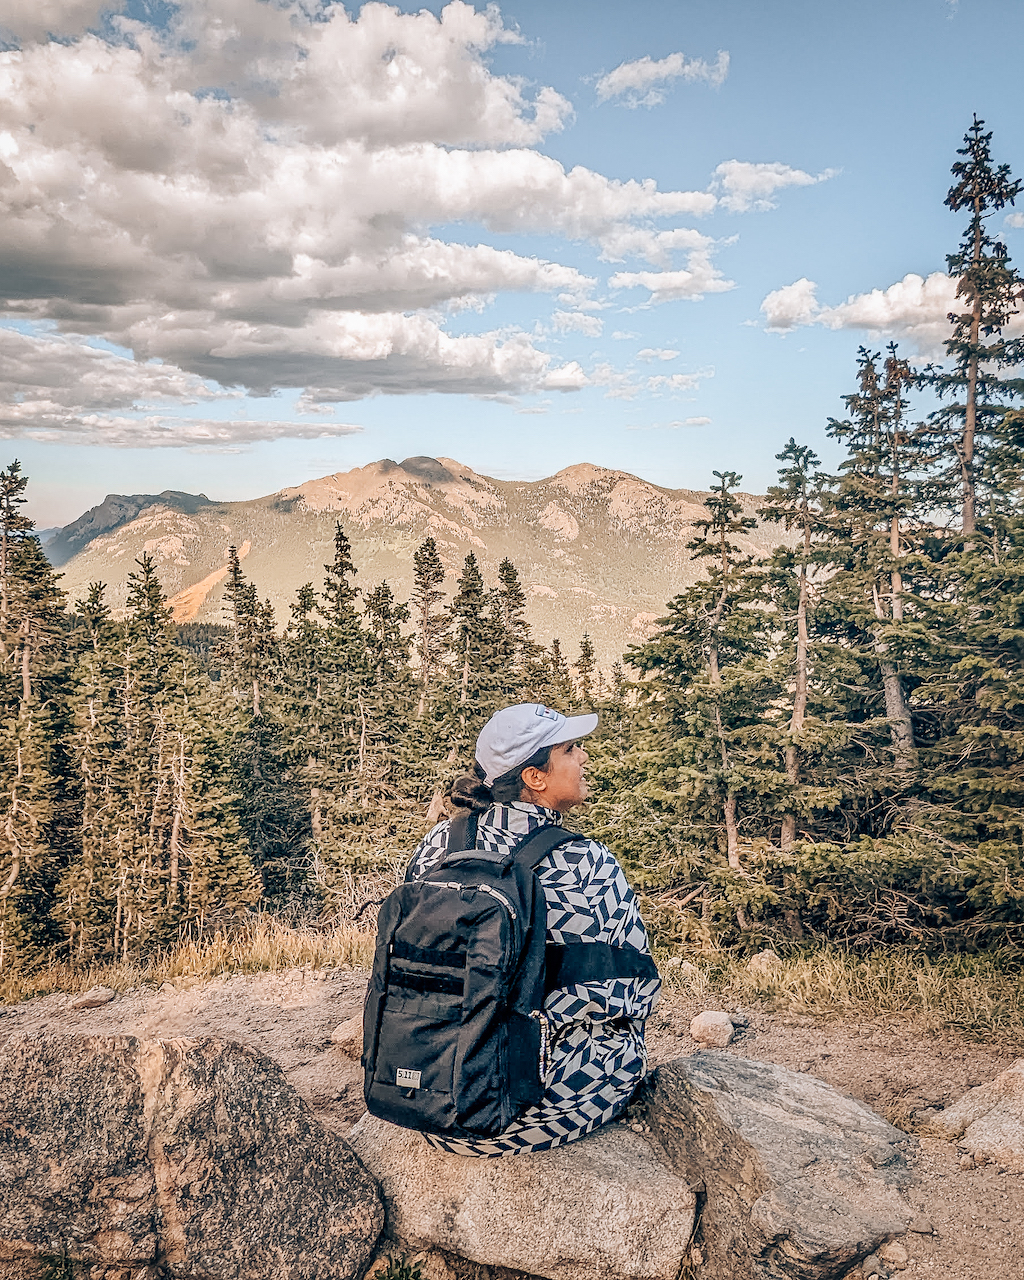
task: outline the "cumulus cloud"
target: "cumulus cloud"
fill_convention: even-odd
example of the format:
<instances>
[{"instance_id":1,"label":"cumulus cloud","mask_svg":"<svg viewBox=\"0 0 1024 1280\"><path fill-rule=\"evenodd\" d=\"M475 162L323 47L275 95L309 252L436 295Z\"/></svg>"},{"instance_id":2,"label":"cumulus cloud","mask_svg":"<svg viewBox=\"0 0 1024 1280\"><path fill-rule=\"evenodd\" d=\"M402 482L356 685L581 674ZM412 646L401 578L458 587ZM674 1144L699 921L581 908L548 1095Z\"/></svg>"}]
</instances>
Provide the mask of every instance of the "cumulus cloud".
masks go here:
<instances>
[{"instance_id":1,"label":"cumulus cloud","mask_svg":"<svg viewBox=\"0 0 1024 1280\"><path fill-rule=\"evenodd\" d=\"M603 322L599 317L580 312L569 312L557 310L552 313L551 321L554 328L561 332L575 331L590 337L599 337L603 331Z\"/></svg>"},{"instance_id":2,"label":"cumulus cloud","mask_svg":"<svg viewBox=\"0 0 1024 1280\"><path fill-rule=\"evenodd\" d=\"M0 437L26 436L40 440L138 447L207 444L246 443L287 435L306 437L335 436L363 430L359 426L337 423L308 423L175 417L167 409L200 402L235 400L237 396L171 365L138 362L114 352L92 346L82 340L57 334L35 335L0 326Z\"/></svg>"},{"instance_id":3,"label":"cumulus cloud","mask_svg":"<svg viewBox=\"0 0 1024 1280\"><path fill-rule=\"evenodd\" d=\"M636 354L639 360L647 362L655 360L669 361L678 357L680 353L678 350L658 348L643 348Z\"/></svg>"},{"instance_id":4,"label":"cumulus cloud","mask_svg":"<svg viewBox=\"0 0 1024 1280\"><path fill-rule=\"evenodd\" d=\"M731 160L719 164L714 171L711 190L719 193L719 205L731 212L766 211L776 207L772 197L778 191L787 187L815 185L834 176L838 171L830 168L815 176L778 162L766 163L754 163Z\"/></svg>"},{"instance_id":5,"label":"cumulus cloud","mask_svg":"<svg viewBox=\"0 0 1024 1280\"><path fill-rule=\"evenodd\" d=\"M1024 213L1020 212L1015 212L1007 214L1004 221L1006 226L1017 229L1024 228Z\"/></svg>"},{"instance_id":6,"label":"cumulus cloud","mask_svg":"<svg viewBox=\"0 0 1024 1280\"><path fill-rule=\"evenodd\" d=\"M615 369L610 363L604 362L595 366L590 375L591 382L595 385L606 387L605 398L631 400L641 391L641 386L635 382L630 373L622 370Z\"/></svg>"},{"instance_id":7,"label":"cumulus cloud","mask_svg":"<svg viewBox=\"0 0 1024 1280\"><path fill-rule=\"evenodd\" d=\"M591 241L612 261L632 256L669 269L675 252L688 254L686 270L658 278L657 300L724 287L710 260L715 242L688 227L651 225L709 213L719 198L710 192L661 191L652 180L616 180L579 166L568 170L536 145L568 120L572 108L556 91L492 72L485 57L496 45L520 40L493 5L481 10L457 0L433 15L369 3L350 16L340 4L316 12L301 0L183 0L165 25L108 13L104 36L94 28L105 7L89 0L10 0L3 19L22 47L0 56L0 292L8 316L110 341L180 378L181 397L211 383L266 393L281 387L303 388L305 408L377 394L434 391L489 395L586 385L579 365L560 365L533 337L498 331L460 336L449 331L452 314L508 291L551 293L564 304L554 323L596 337L594 280L567 265L494 247L440 238L435 229L464 223L494 233L536 234ZM42 402L44 390L23 392L20 404ZM117 416L120 399L91 406Z\"/></svg>"},{"instance_id":8,"label":"cumulus cloud","mask_svg":"<svg viewBox=\"0 0 1024 1280\"><path fill-rule=\"evenodd\" d=\"M617 369L609 363L600 363L591 371L591 381L594 385L606 387L605 398L632 400L643 390L657 394L677 394L698 389L704 379L714 377L714 368L707 367L694 373L665 375L661 374L651 375L638 383L630 371Z\"/></svg>"},{"instance_id":9,"label":"cumulus cloud","mask_svg":"<svg viewBox=\"0 0 1024 1280\"><path fill-rule=\"evenodd\" d=\"M597 80L596 89L599 102L618 97L628 108L651 107L664 101L664 85L672 80L701 81L715 87L721 86L727 76L729 65L729 54L725 51L719 51L716 61L712 64L702 59L687 60L684 54L676 52L656 61L648 55L636 60L625 62Z\"/></svg>"},{"instance_id":10,"label":"cumulus cloud","mask_svg":"<svg viewBox=\"0 0 1024 1280\"><path fill-rule=\"evenodd\" d=\"M0 15L0 35L18 41L38 41L53 35L66 38L80 35L97 23L102 13L116 7L107 0L6 0Z\"/></svg>"},{"instance_id":11,"label":"cumulus cloud","mask_svg":"<svg viewBox=\"0 0 1024 1280\"><path fill-rule=\"evenodd\" d=\"M766 327L773 332L786 332L797 327L813 323L820 310L816 295L817 284L804 277L765 296L760 308L766 318Z\"/></svg>"},{"instance_id":12,"label":"cumulus cloud","mask_svg":"<svg viewBox=\"0 0 1024 1280\"><path fill-rule=\"evenodd\" d=\"M613 274L612 289L647 288L648 303L697 298L732 287L712 261L721 242L679 223L746 199L752 209L790 178L744 187L740 171L718 172L711 191L660 190L652 180L615 180L581 166L567 169L539 146L571 118L572 107L556 90L492 71L487 58L497 46L521 41L496 8L453 0L436 14L369 2L357 11L300 0L182 0L157 21L128 15L121 0L7 0L2 17L8 37L21 43L0 56L0 313L36 327L48 357L63 340L84 372L80 390L55 392L39 362L7 385L5 431L17 420L53 432L90 419L88 430L120 440L121 426L155 397L181 404L242 386L259 395L283 388L301 389L300 415L323 418L322 407L371 395L434 392L495 396L585 387L587 374L543 349L543 335L504 330L459 334L456 316L511 291L555 296L554 329L598 336L596 279L562 263L481 243L461 243L452 227L473 227L473 240L500 233L593 243L605 261L643 260L652 270ZM608 98L648 94L677 78L718 83L728 67L724 53L715 64L673 56L624 64L603 80ZM145 414L152 435L179 430L168 415ZM133 352L132 363L82 341L98 338ZM278 424L282 435L326 429L309 422Z\"/></svg>"},{"instance_id":13,"label":"cumulus cloud","mask_svg":"<svg viewBox=\"0 0 1024 1280\"><path fill-rule=\"evenodd\" d=\"M615 290L641 288L649 290L648 304L657 304L681 300L699 301L707 294L727 291L735 287L735 282L725 278L710 260L709 254L701 252L690 255L686 269L661 272L620 272L613 275L609 281L609 287Z\"/></svg>"},{"instance_id":14,"label":"cumulus cloud","mask_svg":"<svg viewBox=\"0 0 1024 1280\"><path fill-rule=\"evenodd\" d=\"M932 358L942 355L944 341L950 334L949 314L963 306L956 298L956 281L943 273L935 272L925 278L912 273L887 288L850 296L845 302L834 306L823 306L817 301L817 284L804 278L767 295L761 305L768 330L784 333L799 327L814 324L834 330L863 330L873 335L909 340L919 354ZM1016 335L1024 329L1024 318L1018 316L1011 321L1007 331Z\"/></svg>"}]
</instances>

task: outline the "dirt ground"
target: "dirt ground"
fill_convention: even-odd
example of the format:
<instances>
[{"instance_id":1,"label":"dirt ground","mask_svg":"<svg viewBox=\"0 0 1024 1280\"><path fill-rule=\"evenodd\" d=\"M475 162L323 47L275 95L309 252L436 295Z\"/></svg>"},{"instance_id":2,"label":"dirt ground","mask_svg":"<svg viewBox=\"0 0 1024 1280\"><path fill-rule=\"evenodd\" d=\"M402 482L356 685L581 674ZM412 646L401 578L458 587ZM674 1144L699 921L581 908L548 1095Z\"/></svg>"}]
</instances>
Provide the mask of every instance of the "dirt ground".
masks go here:
<instances>
[{"instance_id":1,"label":"dirt ground","mask_svg":"<svg viewBox=\"0 0 1024 1280\"><path fill-rule=\"evenodd\" d=\"M0 1009L0 1044L10 1035L34 1032L131 1035L165 1039L213 1034L249 1045L276 1060L325 1125L343 1134L363 1111L359 1065L331 1044L330 1033L340 1022L360 1012L366 975L357 971L295 972L229 977L201 983L185 981L121 995L102 1007L75 1013L64 995L51 995ZM1011 1048L976 1044L952 1034L935 1035L890 1018L858 1023L819 1023L751 1007L736 1011L750 1022L727 1052L807 1072L860 1099L894 1123L912 1133L923 1118L960 1097L969 1088L988 1081L1021 1055ZM910 1256L906 1280L1024 1280L1024 1177L991 1165L961 1170L958 1148L941 1140L921 1138L912 1201L921 1216L902 1242ZM696 1047L687 1033L690 1019L702 1006L670 994L648 1024L648 1042L653 1063L692 1053Z\"/></svg>"}]
</instances>

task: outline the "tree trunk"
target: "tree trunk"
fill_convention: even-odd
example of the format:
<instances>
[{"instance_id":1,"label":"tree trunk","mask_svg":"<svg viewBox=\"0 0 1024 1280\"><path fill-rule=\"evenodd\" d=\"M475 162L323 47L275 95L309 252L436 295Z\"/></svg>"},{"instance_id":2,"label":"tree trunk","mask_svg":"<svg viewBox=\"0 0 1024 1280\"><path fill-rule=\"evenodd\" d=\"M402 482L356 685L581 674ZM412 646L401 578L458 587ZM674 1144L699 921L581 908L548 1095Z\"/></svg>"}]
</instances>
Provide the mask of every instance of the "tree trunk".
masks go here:
<instances>
[{"instance_id":1,"label":"tree trunk","mask_svg":"<svg viewBox=\"0 0 1024 1280\"><path fill-rule=\"evenodd\" d=\"M184 735L180 735L180 753L176 762L172 763L171 768L175 788L173 821L170 835L169 864L168 905L173 908L177 904L180 867L180 841L184 807L185 771L185 744Z\"/></svg>"},{"instance_id":2,"label":"tree trunk","mask_svg":"<svg viewBox=\"0 0 1024 1280\"><path fill-rule=\"evenodd\" d=\"M959 453L962 481L962 531L966 538L976 532L976 496L974 470L974 460L977 419L977 391L979 360L976 353L969 358L964 427ZM980 295L976 293L972 303L970 338L972 347L977 345L980 337L982 302ZM976 265L981 259L981 223L979 218L975 230L975 245L973 261ZM965 543L968 549L973 544Z\"/></svg>"},{"instance_id":3,"label":"tree trunk","mask_svg":"<svg viewBox=\"0 0 1024 1280\"><path fill-rule=\"evenodd\" d=\"M887 720L889 725L890 738L897 770L906 771L916 767L917 759L912 720L903 690L901 678L896 666L888 656L888 649L883 639L876 632L873 636L873 644L879 663L882 678ZM877 586L872 588L876 616L881 621L885 621Z\"/></svg>"},{"instance_id":4,"label":"tree trunk","mask_svg":"<svg viewBox=\"0 0 1024 1280\"><path fill-rule=\"evenodd\" d=\"M790 740L785 749L785 765L788 784L794 789L798 786L800 778L800 753L796 738L802 730L805 721L808 698L808 654L809 646L807 620L808 582L805 562L800 569L797 622L797 636L794 701L789 730ZM784 815L781 836L781 847L784 852L792 848L796 833L796 815L790 812ZM804 537L806 554L809 547L810 531L805 522Z\"/></svg>"},{"instance_id":5,"label":"tree trunk","mask_svg":"<svg viewBox=\"0 0 1024 1280\"><path fill-rule=\"evenodd\" d=\"M740 870L738 825L737 816L737 798L734 792L728 791L723 807L727 839L727 855L730 868Z\"/></svg>"},{"instance_id":6,"label":"tree trunk","mask_svg":"<svg viewBox=\"0 0 1024 1280\"><path fill-rule=\"evenodd\" d=\"M21 658L22 692L23 700L27 703L31 701L31 639L30 620L26 617L20 627L22 653Z\"/></svg>"}]
</instances>

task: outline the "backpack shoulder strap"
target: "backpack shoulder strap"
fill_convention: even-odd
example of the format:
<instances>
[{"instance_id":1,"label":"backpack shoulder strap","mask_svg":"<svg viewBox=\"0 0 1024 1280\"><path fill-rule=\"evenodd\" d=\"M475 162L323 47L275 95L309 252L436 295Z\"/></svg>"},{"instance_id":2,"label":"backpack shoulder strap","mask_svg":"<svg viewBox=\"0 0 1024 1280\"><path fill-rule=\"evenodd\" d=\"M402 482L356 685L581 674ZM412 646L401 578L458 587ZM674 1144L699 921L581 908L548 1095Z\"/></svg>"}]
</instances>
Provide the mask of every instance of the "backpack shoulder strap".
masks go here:
<instances>
[{"instance_id":1,"label":"backpack shoulder strap","mask_svg":"<svg viewBox=\"0 0 1024 1280\"><path fill-rule=\"evenodd\" d=\"M438 865L442 865L451 854L475 847L477 837L478 817L476 812L463 810L449 822L448 841L444 859ZM416 878L413 873L417 861L415 857L408 866L405 877L405 883L413 882Z\"/></svg>"},{"instance_id":2,"label":"backpack shoulder strap","mask_svg":"<svg viewBox=\"0 0 1024 1280\"><path fill-rule=\"evenodd\" d=\"M558 845L580 838L579 834L554 825L539 828L524 838L516 847L513 857L514 862L532 871Z\"/></svg>"},{"instance_id":3,"label":"backpack shoulder strap","mask_svg":"<svg viewBox=\"0 0 1024 1280\"><path fill-rule=\"evenodd\" d=\"M478 822L478 815L476 811L463 810L450 821L447 854L468 850L475 848L477 842Z\"/></svg>"},{"instance_id":4,"label":"backpack shoulder strap","mask_svg":"<svg viewBox=\"0 0 1024 1280\"><path fill-rule=\"evenodd\" d=\"M646 981L658 980L659 974L652 956L629 946L617 946L594 942L562 945L548 944L546 948L546 966L545 989L549 991L579 984L601 982L617 979L640 979Z\"/></svg>"}]
</instances>

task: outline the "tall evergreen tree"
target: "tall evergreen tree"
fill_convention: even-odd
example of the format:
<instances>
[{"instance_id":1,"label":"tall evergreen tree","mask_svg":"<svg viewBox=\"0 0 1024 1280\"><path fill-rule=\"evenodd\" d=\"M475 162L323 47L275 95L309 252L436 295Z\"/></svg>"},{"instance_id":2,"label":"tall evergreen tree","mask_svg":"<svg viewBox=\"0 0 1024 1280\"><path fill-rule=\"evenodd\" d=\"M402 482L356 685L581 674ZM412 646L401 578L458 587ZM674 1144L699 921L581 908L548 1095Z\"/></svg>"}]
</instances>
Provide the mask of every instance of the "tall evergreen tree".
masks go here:
<instances>
[{"instance_id":1,"label":"tall evergreen tree","mask_svg":"<svg viewBox=\"0 0 1024 1280\"><path fill-rule=\"evenodd\" d=\"M142 556L129 580L128 617L119 628L96 624L103 616L101 595L91 591L85 623L94 633L95 643L85 648L80 664L73 740L83 794L80 851L64 872L60 890L60 914L74 958L138 956L194 932L235 919L257 899L259 890L240 830L237 799L230 789L229 714L205 676L194 668L188 655L172 642L170 617L151 555Z\"/></svg>"},{"instance_id":2,"label":"tall evergreen tree","mask_svg":"<svg viewBox=\"0 0 1024 1280\"><path fill-rule=\"evenodd\" d=\"M53 940L51 916L55 883L67 851L62 837L72 825L76 796L73 780L68 777L64 746L68 668L68 630L64 617L64 594L32 531L34 523L21 512L28 480L16 461L0 474L0 970L33 962Z\"/></svg>"},{"instance_id":3,"label":"tall evergreen tree","mask_svg":"<svg viewBox=\"0 0 1024 1280\"><path fill-rule=\"evenodd\" d=\"M580 640L580 656L573 665L577 675L576 684L579 704L585 708L589 708L594 700L596 660L594 647L589 634L585 632Z\"/></svg>"},{"instance_id":4,"label":"tall evergreen tree","mask_svg":"<svg viewBox=\"0 0 1024 1280\"><path fill-rule=\"evenodd\" d=\"M792 437L776 458L784 464L779 473L779 483L768 488L768 500L758 513L760 517L777 523L799 537L796 546L778 548L773 559L777 567L796 575L795 594L784 589L777 601L781 606L778 624L781 637L792 636L791 659L784 651L783 660L787 666L787 683L792 689L791 711L785 741L785 767L790 796L781 826L781 846L784 851L791 848L796 837L797 810L806 806L800 804L801 764L808 711L811 658L809 615L811 611L811 579L816 566L815 539L820 536L823 526L818 458L809 447L798 445Z\"/></svg>"},{"instance_id":5,"label":"tall evergreen tree","mask_svg":"<svg viewBox=\"0 0 1024 1280\"><path fill-rule=\"evenodd\" d=\"M993 214L1014 203L1022 188L1021 180L1012 178L1008 165L993 162L990 147L992 132L984 132L984 122L975 116L952 170L955 181L944 203L954 212L969 211L969 221L957 251L947 256L948 273L957 280L957 294L965 309L951 314L953 332L945 344L950 366L929 371L923 381L945 403L929 417L929 433L934 444L937 478L949 501L959 497L961 534L969 546L977 533L979 506L1004 503L1020 476L1020 453L1015 424L1014 403L1024 397L1024 379L1002 377L1004 371L1020 364L1024 355L1021 340L1004 337L1006 324L1019 309L1024 290L1024 281L1010 261L1006 245L991 232L987 223Z\"/></svg>"},{"instance_id":6,"label":"tall evergreen tree","mask_svg":"<svg viewBox=\"0 0 1024 1280\"><path fill-rule=\"evenodd\" d=\"M422 719L441 673L446 649L450 624L448 615L437 607L444 598L442 587L445 580L445 573L434 538L428 537L414 554L414 577L411 606L415 621L415 647L419 662L419 676L420 692L417 708L417 718Z\"/></svg>"}]
</instances>

